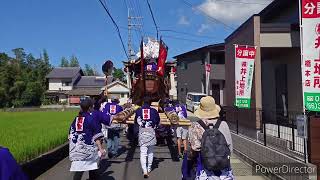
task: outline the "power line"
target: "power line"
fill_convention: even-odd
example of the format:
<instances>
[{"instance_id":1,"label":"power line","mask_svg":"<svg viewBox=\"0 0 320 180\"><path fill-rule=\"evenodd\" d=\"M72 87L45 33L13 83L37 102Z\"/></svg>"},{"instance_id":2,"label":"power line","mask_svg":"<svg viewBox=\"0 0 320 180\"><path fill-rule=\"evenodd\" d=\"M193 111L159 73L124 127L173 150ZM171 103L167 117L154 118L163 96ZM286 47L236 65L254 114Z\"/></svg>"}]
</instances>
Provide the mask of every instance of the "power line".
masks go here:
<instances>
[{"instance_id":1,"label":"power line","mask_svg":"<svg viewBox=\"0 0 320 180\"><path fill-rule=\"evenodd\" d=\"M202 41L191 39L178 37L174 36L166 35L162 35L162 37L166 37L167 38L179 40L186 41L201 43L207 43L209 42ZM122 29L127 30L128 28L124 26L118 26ZM152 34L154 33L151 32L145 32L151 35ZM131 30L138 31L137 29L133 29Z\"/></svg>"},{"instance_id":2,"label":"power line","mask_svg":"<svg viewBox=\"0 0 320 180\"><path fill-rule=\"evenodd\" d=\"M198 7L196 7L192 4L186 0L181 0L183 3L191 7L191 8L196 10L207 17L212 21L216 23L219 23L223 25L229 29L231 30L235 30L235 28L232 28L234 27L228 25L221 21L211 16L205 12L202 8Z\"/></svg>"},{"instance_id":3,"label":"power line","mask_svg":"<svg viewBox=\"0 0 320 180\"><path fill-rule=\"evenodd\" d=\"M151 15L156 29L157 35L157 40L159 35L158 27L155 20L151 6L149 2L149 0L147 0L147 2Z\"/></svg>"},{"instance_id":4,"label":"power line","mask_svg":"<svg viewBox=\"0 0 320 180\"><path fill-rule=\"evenodd\" d=\"M137 14L139 13L136 13L135 9L136 9L134 2L131 0L128 1L129 7L128 7L129 9L128 10L131 15L132 13L132 17L141 17ZM133 18L132 21L132 23L141 24L139 19L137 18ZM138 32L137 31L134 33L137 33L139 32L141 37L142 37L142 30L141 32L140 28ZM133 13L130 12L132 11Z\"/></svg>"},{"instance_id":5,"label":"power line","mask_svg":"<svg viewBox=\"0 0 320 180\"><path fill-rule=\"evenodd\" d=\"M139 16L143 17L143 15L142 10L140 5L141 5L139 0L135 0L134 2L136 2L137 7ZM144 19L142 19L144 18L140 19L140 23L142 24L142 28L143 36L145 36L144 29Z\"/></svg>"},{"instance_id":6,"label":"power line","mask_svg":"<svg viewBox=\"0 0 320 180\"><path fill-rule=\"evenodd\" d=\"M167 38L179 40L192 42L203 43L209 43L207 42L201 41L190 39L189 39L178 37L166 35L162 35L162 37L166 37Z\"/></svg>"},{"instance_id":7,"label":"power line","mask_svg":"<svg viewBox=\"0 0 320 180\"><path fill-rule=\"evenodd\" d=\"M204 38L211 38L216 39L217 37L203 35L199 35L185 32L178 31L169 29L159 29L160 32L171 32L179 34L183 34L185 35L197 37Z\"/></svg>"},{"instance_id":8,"label":"power line","mask_svg":"<svg viewBox=\"0 0 320 180\"><path fill-rule=\"evenodd\" d=\"M126 50L123 40L121 36L121 34L118 26L113 18L110 13L106 6L102 1L103 0L99 0L99 1L103 7L104 9L107 13L114 25L115 26L118 33L118 35L120 39L123 49L127 58L129 59L129 57Z\"/></svg>"}]
</instances>

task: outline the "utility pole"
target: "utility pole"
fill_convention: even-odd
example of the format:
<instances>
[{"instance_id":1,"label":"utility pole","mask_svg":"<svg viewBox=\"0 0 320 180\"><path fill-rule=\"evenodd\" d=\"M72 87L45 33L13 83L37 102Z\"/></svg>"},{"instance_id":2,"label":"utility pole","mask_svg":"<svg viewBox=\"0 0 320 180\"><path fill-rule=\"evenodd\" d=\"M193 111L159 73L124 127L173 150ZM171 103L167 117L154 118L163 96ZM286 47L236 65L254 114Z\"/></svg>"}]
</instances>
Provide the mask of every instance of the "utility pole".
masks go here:
<instances>
[{"instance_id":1,"label":"utility pole","mask_svg":"<svg viewBox=\"0 0 320 180\"><path fill-rule=\"evenodd\" d=\"M128 61L129 63L133 61L135 56L135 53L132 44L132 29L135 28L140 28L143 26L140 24L135 24L131 21L134 19L142 19L142 17L138 17L132 16L130 14L130 8L128 8L128 53L129 57ZM128 69L127 74L127 84L128 88L132 88L131 82L132 78L131 75L131 71L130 73Z\"/></svg>"},{"instance_id":2,"label":"utility pole","mask_svg":"<svg viewBox=\"0 0 320 180\"><path fill-rule=\"evenodd\" d=\"M135 56L133 47L132 46L132 29L136 27L139 28L143 27L142 26L141 24L133 24L132 21L134 19L142 19L142 17L135 17L130 15L130 10L128 7L128 47L129 61L132 61L134 57Z\"/></svg>"}]
</instances>

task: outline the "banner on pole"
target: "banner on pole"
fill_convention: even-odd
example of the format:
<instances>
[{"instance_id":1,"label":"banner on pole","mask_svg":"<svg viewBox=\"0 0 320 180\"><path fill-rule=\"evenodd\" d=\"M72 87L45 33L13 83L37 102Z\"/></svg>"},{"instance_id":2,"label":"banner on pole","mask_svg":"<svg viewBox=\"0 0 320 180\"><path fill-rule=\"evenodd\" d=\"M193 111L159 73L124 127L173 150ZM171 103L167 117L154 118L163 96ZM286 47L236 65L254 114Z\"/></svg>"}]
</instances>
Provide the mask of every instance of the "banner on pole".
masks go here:
<instances>
[{"instance_id":1,"label":"banner on pole","mask_svg":"<svg viewBox=\"0 0 320 180\"><path fill-rule=\"evenodd\" d=\"M301 5L301 25L302 31L301 35L302 39L302 45L301 49L302 55L302 60L301 64L302 70L303 92L304 106L307 110L312 111L320 111L320 52L319 54L320 46L320 0L302 0Z\"/></svg>"},{"instance_id":2,"label":"banner on pole","mask_svg":"<svg viewBox=\"0 0 320 180\"><path fill-rule=\"evenodd\" d=\"M211 68L211 64L207 63L205 65L206 79L206 94L209 95L209 86L210 76Z\"/></svg>"},{"instance_id":3,"label":"banner on pole","mask_svg":"<svg viewBox=\"0 0 320 180\"><path fill-rule=\"evenodd\" d=\"M235 90L236 96L235 105L239 108L245 108L249 109L250 108L251 100L251 93L253 76L254 68L254 62L256 54L256 48L254 47L235 45Z\"/></svg>"}]
</instances>

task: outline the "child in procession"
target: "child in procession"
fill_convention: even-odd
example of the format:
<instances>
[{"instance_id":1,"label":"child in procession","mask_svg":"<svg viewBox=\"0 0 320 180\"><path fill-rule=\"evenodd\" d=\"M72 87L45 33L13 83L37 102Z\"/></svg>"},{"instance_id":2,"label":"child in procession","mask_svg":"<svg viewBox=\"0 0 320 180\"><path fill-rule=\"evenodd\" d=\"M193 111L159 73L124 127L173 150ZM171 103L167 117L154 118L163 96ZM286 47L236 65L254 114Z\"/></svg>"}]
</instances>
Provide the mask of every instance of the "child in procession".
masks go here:
<instances>
[{"instance_id":1,"label":"child in procession","mask_svg":"<svg viewBox=\"0 0 320 180\"><path fill-rule=\"evenodd\" d=\"M99 167L99 161L101 156L105 156L106 152L104 148L102 147L101 140L103 137L101 130L101 124L96 121L90 113L93 103L91 99L87 98L80 103L81 109L79 113L75 118L70 127L69 136L69 158L71 162L71 166L70 171L75 173L73 179L76 180L81 179L83 172L89 171L89 179L91 180L98 179L99 175L98 175L97 171Z\"/></svg>"},{"instance_id":2,"label":"child in procession","mask_svg":"<svg viewBox=\"0 0 320 180\"><path fill-rule=\"evenodd\" d=\"M178 126L176 130L177 142L178 146L178 150L179 158L183 158L183 154L181 152L181 143L183 143L184 148L183 146L184 152L183 150L184 154L187 150L187 146L188 132L188 126ZM178 115L180 119L186 119L187 117L187 112L186 108L184 104L180 104L177 100L175 103L175 110Z\"/></svg>"}]
</instances>

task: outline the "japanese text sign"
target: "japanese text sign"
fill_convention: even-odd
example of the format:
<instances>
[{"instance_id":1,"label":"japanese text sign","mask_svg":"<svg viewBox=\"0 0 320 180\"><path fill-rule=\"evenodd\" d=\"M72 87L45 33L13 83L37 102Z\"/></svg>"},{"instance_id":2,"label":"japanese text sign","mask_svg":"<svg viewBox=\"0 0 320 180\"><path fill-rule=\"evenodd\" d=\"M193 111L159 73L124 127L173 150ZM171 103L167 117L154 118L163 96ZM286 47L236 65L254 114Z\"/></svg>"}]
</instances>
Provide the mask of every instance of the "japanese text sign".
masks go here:
<instances>
[{"instance_id":1,"label":"japanese text sign","mask_svg":"<svg viewBox=\"0 0 320 180\"><path fill-rule=\"evenodd\" d=\"M254 61L256 54L256 48L254 47L243 46L235 45L235 88L236 98L235 105L240 108L250 108L251 100L251 92L253 76L254 68Z\"/></svg>"},{"instance_id":2,"label":"japanese text sign","mask_svg":"<svg viewBox=\"0 0 320 180\"><path fill-rule=\"evenodd\" d=\"M302 43L302 61L301 65L302 69L302 78L304 105L305 108L310 111L320 111L320 50L320 0L302 0L301 5L301 10L302 20L301 18L302 26L302 34L301 34L303 42Z\"/></svg>"}]
</instances>

